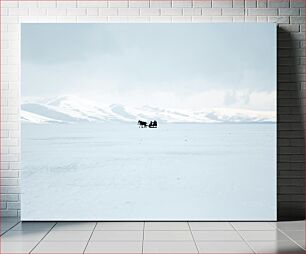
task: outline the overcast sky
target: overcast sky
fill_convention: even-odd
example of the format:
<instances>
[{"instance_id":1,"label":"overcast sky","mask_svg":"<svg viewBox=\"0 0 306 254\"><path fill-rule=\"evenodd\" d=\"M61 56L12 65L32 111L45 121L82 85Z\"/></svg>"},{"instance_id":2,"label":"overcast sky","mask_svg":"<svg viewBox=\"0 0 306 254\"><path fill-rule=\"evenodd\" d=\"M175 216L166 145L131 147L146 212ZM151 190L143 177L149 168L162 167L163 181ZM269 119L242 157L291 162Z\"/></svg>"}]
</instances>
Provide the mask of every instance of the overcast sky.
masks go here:
<instances>
[{"instance_id":1,"label":"overcast sky","mask_svg":"<svg viewBox=\"0 0 306 254\"><path fill-rule=\"evenodd\" d=\"M274 24L263 24L238 23L234 24L22 24L22 97L56 97L62 95L76 95L85 98L97 100L103 104L123 104L129 106L150 105L171 108L182 108L195 110L211 107L223 107L244 108L256 110L275 110L276 99L276 28Z\"/></svg>"}]
</instances>

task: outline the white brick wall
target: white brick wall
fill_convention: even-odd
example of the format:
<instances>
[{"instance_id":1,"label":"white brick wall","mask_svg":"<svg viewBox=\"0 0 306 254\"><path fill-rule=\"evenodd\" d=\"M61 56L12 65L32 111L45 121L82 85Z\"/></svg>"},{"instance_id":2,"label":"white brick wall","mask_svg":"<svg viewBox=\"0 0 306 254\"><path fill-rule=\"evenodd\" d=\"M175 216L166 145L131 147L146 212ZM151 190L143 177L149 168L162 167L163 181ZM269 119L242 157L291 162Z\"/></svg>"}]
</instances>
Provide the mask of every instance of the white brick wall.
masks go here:
<instances>
[{"instance_id":1,"label":"white brick wall","mask_svg":"<svg viewBox=\"0 0 306 254\"><path fill-rule=\"evenodd\" d=\"M20 133L19 110L20 82L20 22L27 22L152 22L275 22L280 24L278 35L278 79L278 177L278 205L280 218L296 217L304 214L304 182L298 179L304 179L304 133L301 101L305 78L305 23L305 0L162 0L133 0L69 1L15 1L1 0L1 7L1 131L1 216L18 216L20 211L20 189L19 185L20 169Z\"/></svg>"}]
</instances>

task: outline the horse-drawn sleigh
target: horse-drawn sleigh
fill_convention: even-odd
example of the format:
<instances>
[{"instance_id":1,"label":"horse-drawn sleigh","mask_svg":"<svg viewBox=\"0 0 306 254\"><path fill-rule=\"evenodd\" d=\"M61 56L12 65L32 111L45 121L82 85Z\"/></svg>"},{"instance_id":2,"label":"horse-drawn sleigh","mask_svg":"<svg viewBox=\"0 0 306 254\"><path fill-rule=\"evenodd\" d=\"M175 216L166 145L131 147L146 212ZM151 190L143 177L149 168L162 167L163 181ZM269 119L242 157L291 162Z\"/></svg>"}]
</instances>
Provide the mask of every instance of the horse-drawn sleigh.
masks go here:
<instances>
[{"instance_id":1,"label":"horse-drawn sleigh","mask_svg":"<svg viewBox=\"0 0 306 254\"><path fill-rule=\"evenodd\" d=\"M148 128L146 127L153 128L157 128L157 121L153 120L155 121L150 121L149 125L147 122L139 120L138 122L139 128Z\"/></svg>"}]
</instances>

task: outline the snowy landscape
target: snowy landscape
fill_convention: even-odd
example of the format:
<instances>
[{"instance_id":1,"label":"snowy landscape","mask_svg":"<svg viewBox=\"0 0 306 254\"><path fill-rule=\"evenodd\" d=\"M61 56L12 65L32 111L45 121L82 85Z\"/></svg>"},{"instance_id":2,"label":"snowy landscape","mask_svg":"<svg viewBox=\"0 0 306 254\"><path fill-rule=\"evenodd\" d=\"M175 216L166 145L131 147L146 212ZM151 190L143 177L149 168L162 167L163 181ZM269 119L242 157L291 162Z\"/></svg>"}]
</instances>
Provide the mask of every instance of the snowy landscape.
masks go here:
<instances>
[{"instance_id":1,"label":"snowy landscape","mask_svg":"<svg viewBox=\"0 0 306 254\"><path fill-rule=\"evenodd\" d=\"M213 109L205 109L193 112L185 110L176 109L172 110L145 105L141 107L137 107L133 108L118 104L99 106L99 104L90 100L81 99L75 96L61 96L54 99L44 99L28 100L21 105L21 120L24 122L41 124L52 123L69 123L92 122L105 122L109 123L113 121L120 122L136 123L139 119L147 121L154 119L161 123L269 123L277 121L275 111L258 111L242 109L219 108Z\"/></svg>"},{"instance_id":2,"label":"snowy landscape","mask_svg":"<svg viewBox=\"0 0 306 254\"><path fill-rule=\"evenodd\" d=\"M21 110L22 220L237 220L276 220L276 29L275 24L122 24L25 24L21 25L21 76L22 97ZM156 121L158 128L139 128L152 121Z\"/></svg>"}]
</instances>

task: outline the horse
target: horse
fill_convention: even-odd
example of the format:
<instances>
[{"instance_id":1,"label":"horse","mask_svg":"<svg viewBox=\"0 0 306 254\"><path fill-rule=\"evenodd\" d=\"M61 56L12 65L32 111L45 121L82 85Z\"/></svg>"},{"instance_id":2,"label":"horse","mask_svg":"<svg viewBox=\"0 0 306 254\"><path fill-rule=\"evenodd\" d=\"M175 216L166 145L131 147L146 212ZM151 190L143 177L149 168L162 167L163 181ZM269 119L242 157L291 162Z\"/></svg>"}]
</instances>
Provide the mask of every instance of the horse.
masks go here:
<instances>
[{"instance_id":1,"label":"horse","mask_svg":"<svg viewBox=\"0 0 306 254\"><path fill-rule=\"evenodd\" d=\"M139 120L138 122L139 128L146 128L147 126L147 122Z\"/></svg>"}]
</instances>

